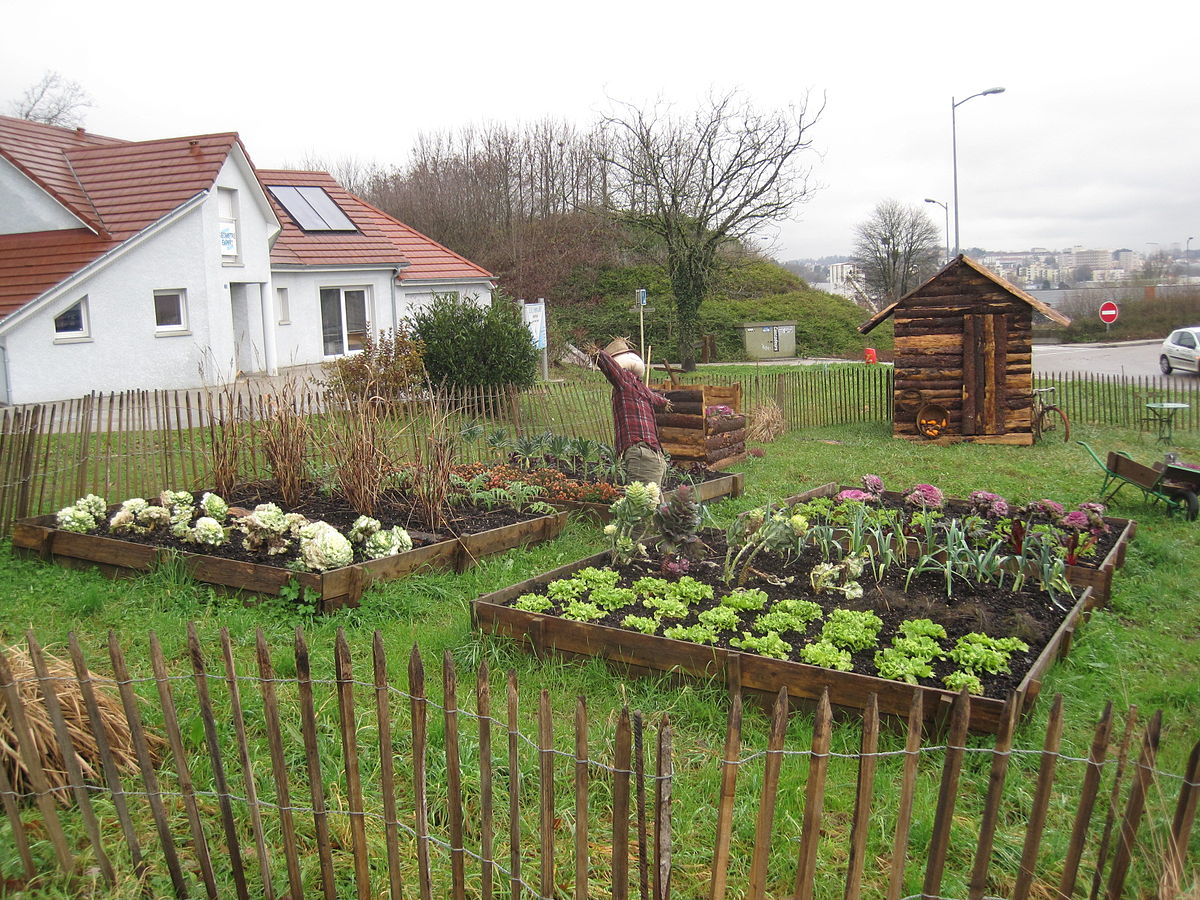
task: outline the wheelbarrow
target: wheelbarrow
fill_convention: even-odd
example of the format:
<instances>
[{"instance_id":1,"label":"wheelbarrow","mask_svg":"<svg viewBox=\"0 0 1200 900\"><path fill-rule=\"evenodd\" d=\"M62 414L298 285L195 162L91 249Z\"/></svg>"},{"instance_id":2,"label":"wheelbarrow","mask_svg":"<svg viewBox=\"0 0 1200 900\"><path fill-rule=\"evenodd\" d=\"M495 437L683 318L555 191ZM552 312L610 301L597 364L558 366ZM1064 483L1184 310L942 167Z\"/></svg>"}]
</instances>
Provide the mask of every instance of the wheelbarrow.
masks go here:
<instances>
[{"instance_id":1,"label":"wheelbarrow","mask_svg":"<svg viewBox=\"0 0 1200 900\"><path fill-rule=\"evenodd\" d=\"M1125 485L1132 485L1141 491L1147 502L1153 503L1162 502L1168 514L1183 512L1188 521L1195 520L1200 509L1200 472L1181 465L1160 462L1150 466L1138 463L1123 451L1110 451L1103 462L1087 442L1078 441L1105 473L1104 481L1099 493L1101 502L1109 502Z\"/></svg>"}]
</instances>

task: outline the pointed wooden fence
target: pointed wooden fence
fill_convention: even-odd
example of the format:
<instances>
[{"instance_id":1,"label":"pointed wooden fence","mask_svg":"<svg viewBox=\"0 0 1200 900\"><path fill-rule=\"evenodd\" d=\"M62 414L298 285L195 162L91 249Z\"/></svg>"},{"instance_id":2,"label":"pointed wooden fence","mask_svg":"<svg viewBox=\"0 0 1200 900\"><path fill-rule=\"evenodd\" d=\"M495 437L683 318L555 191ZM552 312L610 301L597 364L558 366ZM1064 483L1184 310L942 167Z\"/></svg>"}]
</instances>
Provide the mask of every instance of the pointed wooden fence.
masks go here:
<instances>
[{"instance_id":1,"label":"pointed wooden fence","mask_svg":"<svg viewBox=\"0 0 1200 900\"><path fill-rule=\"evenodd\" d=\"M1102 711L1086 758L1063 753L1064 705L1055 699L1040 747L1016 748L1014 721L1007 721L993 744L968 739L969 695L961 695L943 731L923 735L919 695L905 724L882 723L872 703L857 721L836 723L826 697L809 716L791 716L786 689L774 698L765 749L745 745L743 693L732 685L725 740L680 743L669 718L621 710L614 721L594 722L584 698L557 705L547 690L524 696L513 672L499 678L484 663L466 684L448 653L434 678L414 646L400 687L379 633L358 666L340 630L330 660L314 656L298 628L290 654L271 649L259 631L252 654L240 654L224 628L215 651L189 625L186 646L168 652L149 636L150 673L131 674L124 648L110 635L104 676L95 675L74 636L68 645L72 663L56 665L28 635L32 671L17 677L10 653L0 655L0 736L9 756L0 762L0 854L10 890L31 886L107 896L398 898L734 898L859 896L979 898L1180 896L1200 885L1193 833L1200 790L1200 743L1179 775L1156 768L1162 721L1157 713L1138 731L1134 709L1126 715L1122 740L1111 703ZM97 728L99 694L119 695L120 720ZM137 762L120 767L109 746L123 732L131 736Z\"/></svg>"},{"instance_id":2,"label":"pointed wooden fence","mask_svg":"<svg viewBox=\"0 0 1200 900\"><path fill-rule=\"evenodd\" d=\"M313 428L306 463L311 478L327 477L340 458L336 441L330 439L345 417L326 391L315 388L248 383L220 390L148 391L92 395L69 401L0 409L0 530L6 530L16 518L52 513L90 492L114 502L137 496L154 496L164 489L211 490L225 471L244 481L269 475L263 436L278 409L292 409ZM476 426L474 435L460 443L463 462L494 457L485 436L501 428L510 436L545 432L611 441L610 391L605 381L595 381L539 384L524 392L506 386L449 391L380 404L376 435L391 461L411 460L428 439L456 438L469 426ZM733 378L703 370L684 378L716 384L742 383L744 409L770 402L778 405L789 429L892 421L892 368L887 366L823 365ZM1158 378L1125 378L1059 373L1036 375L1035 387L1058 386L1057 402L1077 424L1146 429L1146 401L1170 401L1190 404L1173 421L1177 433L1200 428L1200 381Z\"/></svg>"}]
</instances>

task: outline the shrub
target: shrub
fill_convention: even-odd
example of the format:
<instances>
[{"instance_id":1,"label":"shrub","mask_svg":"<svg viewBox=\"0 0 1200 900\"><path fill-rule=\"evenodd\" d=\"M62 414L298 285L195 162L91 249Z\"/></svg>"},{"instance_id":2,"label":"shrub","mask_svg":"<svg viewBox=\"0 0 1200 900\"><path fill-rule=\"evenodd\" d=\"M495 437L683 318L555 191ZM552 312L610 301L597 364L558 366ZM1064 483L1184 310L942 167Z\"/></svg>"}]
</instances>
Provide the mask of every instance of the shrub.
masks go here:
<instances>
[{"instance_id":1,"label":"shrub","mask_svg":"<svg viewBox=\"0 0 1200 900\"><path fill-rule=\"evenodd\" d=\"M364 400L377 397L388 398L406 397L424 381L423 354L424 348L420 340L413 339L404 329L379 331L377 335L368 332L363 338L362 352L338 358L324 364L324 385L345 401Z\"/></svg>"},{"instance_id":2,"label":"shrub","mask_svg":"<svg viewBox=\"0 0 1200 900\"><path fill-rule=\"evenodd\" d=\"M453 295L438 296L428 308L416 312L411 319L412 334L425 346L424 365L432 383L455 387L514 385L527 388L535 382L538 356L527 327L522 321L513 303L498 293L489 308Z\"/></svg>"}]
</instances>

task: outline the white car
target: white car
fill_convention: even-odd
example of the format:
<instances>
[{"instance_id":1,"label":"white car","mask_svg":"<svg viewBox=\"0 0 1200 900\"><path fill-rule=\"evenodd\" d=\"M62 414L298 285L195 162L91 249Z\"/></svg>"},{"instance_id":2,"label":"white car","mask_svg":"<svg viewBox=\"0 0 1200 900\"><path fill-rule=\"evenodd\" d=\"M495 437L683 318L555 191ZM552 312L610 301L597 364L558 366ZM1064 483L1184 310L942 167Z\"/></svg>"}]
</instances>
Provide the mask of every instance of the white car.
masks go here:
<instances>
[{"instance_id":1,"label":"white car","mask_svg":"<svg viewBox=\"0 0 1200 900\"><path fill-rule=\"evenodd\" d=\"M1200 327L1190 327L1176 330L1169 335L1162 345L1160 359L1160 369L1165 374L1170 374L1176 370L1200 373Z\"/></svg>"}]
</instances>

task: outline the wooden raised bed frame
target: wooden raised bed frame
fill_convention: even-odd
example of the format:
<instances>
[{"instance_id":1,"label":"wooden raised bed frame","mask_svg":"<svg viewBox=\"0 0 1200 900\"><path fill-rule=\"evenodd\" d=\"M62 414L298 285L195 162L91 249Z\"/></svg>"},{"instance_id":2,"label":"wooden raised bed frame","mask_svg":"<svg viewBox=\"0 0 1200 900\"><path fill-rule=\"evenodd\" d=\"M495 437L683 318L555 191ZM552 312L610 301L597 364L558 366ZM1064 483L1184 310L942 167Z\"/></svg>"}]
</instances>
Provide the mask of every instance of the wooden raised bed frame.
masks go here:
<instances>
[{"instance_id":1,"label":"wooden raised bed frame","mask_svg":"<svg viewBox=\"0 0 1200 900\"><path fill-rule=\"evenodd\" d=\"M711 479L695 486L697 501L704 502L730 497L735 498L741 496L744 490L744 473L727 473L718 478ZM567 512L589 515L606 525L611 519L611 505L597 502L569 501L554 501L550 504ZM665 496L671 496L674 491L668 491Z\"/></svg>"},{"instance_id":2,"label":"wooden raised bed frame","mask_svg":"<svg viewBox=\"0 0 1200 900\"><path fill-rule=\"evenodd\" d=\"M105 536L68 532L57 528L55 516L42 516L18 520L12 528L13 551L72 568L96 568L113 578L151 570L163 560L176 554L195 580L229 589L235 589L257 594L278 595L281 588L294 579L300 586L316 592L320 596L319 611L329 612L345 607L357 607L366 588L376 582L399 579L424 567L463 572L480 559L522 545L547 541L559 535L569 514L561 512L457 538L443 540L388 557L372 560L321 573L296 572L277 566L251 563L129 542Z\"/></svg>"},{"instance_id":3,"label":"wooden raised bed frame","mask_svg":"<svg viewBox=\"0 0 1200 900\"><path fill-rule=\"evenodd\" d=\"M608 565L608 553L598 553L514 585L479 597L472 604L472 625L480 631L512 638L540 654L550 650L573 655L597 657L646 669L738 680L743 688L771 695L786 685L789 696L817 700L826 688L832 704L865 710L869 695L876 694L880 713L907 716L915 692L922 692L925 719L936 722L946 717L957 694L945 689L905 683L852 672L843 672L734 650L708 646L591 623L571 621L557 616L521 611L505 605L525 593L540 591L548 583L571 575L583 567ZM969 727L978 732L996 733L1014 705L1017 716L1029 711L1035 701L1045 674L1054 661L1068 653L1075 631L1093 605L1091 588L1085 590L1008 700L972 696Z\"/></svg>"},{"instance_id":4,"label":"wooden raised bed frame","mask_svg":"<svg viewBox=\"0 0 1200 900\"><path fill-rule=\"evenodd\" d=\"M1113 573L1124 564L1128 545L1136 533L1136 520L1105 516L1105 521L1118 536L1117 541L1106 556L1094 566L1067 566L1066 579L1077 590L1091 589L1090 610L1098 606L1107 605L1111 597ZM820 486L785 499L782 503L789 506L822 497L831 497L849 488L830 482ZM885 491L883 496L898 502L902 495L896 492Z\"/></svg>"}]
</instances>

